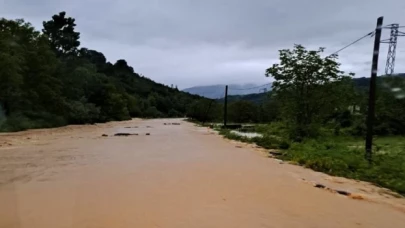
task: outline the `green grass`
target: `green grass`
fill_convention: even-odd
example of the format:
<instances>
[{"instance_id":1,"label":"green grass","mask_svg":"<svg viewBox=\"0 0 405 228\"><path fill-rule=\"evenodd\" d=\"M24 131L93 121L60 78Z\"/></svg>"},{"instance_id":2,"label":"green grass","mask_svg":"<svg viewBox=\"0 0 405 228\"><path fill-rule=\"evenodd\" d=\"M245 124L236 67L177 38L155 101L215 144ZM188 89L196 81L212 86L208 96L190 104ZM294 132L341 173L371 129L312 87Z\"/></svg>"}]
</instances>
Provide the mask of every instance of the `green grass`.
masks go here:
<instances>
[{"instance_id":1,"label":"green grass","mask_svg":"<svg viewBox=\"0 0 405 228\"><path fill-rule=\"evenodd\" d=\"M299 164L317 171L324 172L333 175L346 177L370 182L380 186L388 188L405 196L405 148L403 143L405 138L395 137L380 138L375 140L372 163L370 164L364 158L364 141L359 139L354 140L350 140L334 137L336 138L326 138L315 140L307 140L301 143L293 143L289 149L280 157L285 160L293 161Z\"/></svg>"},{"instance_id":2,"label":"green grass","mask_svg":"<svg viewBox=\"0 0 405 228\"><path fill-rule=\"evenodd\" d=\"M287 149L290 147L290 143L282 138L276 136L270 135L265 135L262 137L258 137L250 138L238 135L231 133L231 131L227 129L220 129L219 131L221 135L222 135L226 138L243 142L251 143L255 143L257 145L267 149Z\"/></svg>"},{"instance_id":3,"label":"green grass","mask_svg":"<svg viewBox=\"0 0 405 228\"><path fill-rule=\"evenodd\" d=\"M269 125L259 125L254 128L256 132L263 134L263 138L258 137L251 139L233 134L227 130L220 130L220 134L227 138L244 142L253 143L268 149L278 149L284 153L278 158L298 164L311 169L332 175L345 177L370 182L378 186L388 188L405 196L405 137L398 136L386 137L375 137L373 145L373 157L371 165L364 157L364 139L346 135L338 136L327 134L316 139L308 139L298 143L293 143L286 139L286 130L281 123L276 123Z\"/></svg>"}]
</instances>

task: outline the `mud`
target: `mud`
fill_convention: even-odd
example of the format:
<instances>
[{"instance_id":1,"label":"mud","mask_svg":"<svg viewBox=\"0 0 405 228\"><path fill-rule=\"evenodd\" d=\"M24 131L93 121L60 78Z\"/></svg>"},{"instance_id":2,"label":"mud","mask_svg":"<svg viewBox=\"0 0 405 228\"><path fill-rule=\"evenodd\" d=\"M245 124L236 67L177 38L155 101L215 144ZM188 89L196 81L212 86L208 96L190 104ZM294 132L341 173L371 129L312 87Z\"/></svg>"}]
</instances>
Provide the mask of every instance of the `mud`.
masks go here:
<instances>
[{"instance_id":1,"label":"mud","mask_svg":"<svg viewBox=\"0 0 405 228\"><path fill-rule=\"evenodd\" d=\"M394 193L363 182L333 177L272 159L261 149L254 146L223 139L210 129L196 127L192 124L176 120L182 125L163 125L174 120L136 120L84 126L70 126L54 129L35 130L0 135L0 227L32 228L87 227L107 228L134 227L205 227L340 227L405 227L405 201ZM314 187L314 183L352 193L352 198ZM135 137L103 137L102 134L113 135L117 133L139 134Z\"/></svg>"}]
</instances>

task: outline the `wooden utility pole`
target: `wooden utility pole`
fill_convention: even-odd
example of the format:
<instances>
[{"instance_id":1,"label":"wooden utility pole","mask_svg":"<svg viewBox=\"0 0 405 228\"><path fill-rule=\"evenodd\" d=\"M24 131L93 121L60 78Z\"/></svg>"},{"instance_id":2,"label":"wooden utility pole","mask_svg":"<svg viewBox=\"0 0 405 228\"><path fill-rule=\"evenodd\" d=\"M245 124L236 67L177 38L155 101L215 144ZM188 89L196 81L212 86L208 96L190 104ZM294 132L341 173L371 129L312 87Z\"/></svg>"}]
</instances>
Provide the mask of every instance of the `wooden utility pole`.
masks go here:
<instances>
[{"instance_id":1,"label":"wooden utility pole","mask_svg":"<svg viewBox=\"0 0 405 228\"><path fill-rule=\"evenodd\" d=\"M224 105L224 126L222 127L226 128L227 124L227 101L228 89L228 85L226 85L225 90Z\"/></svg>"},{"instance_id":2,"label":"wooden utility pole","mask_svg":"<svg viewBox=\"0 0 405 228\"><path fill-rule=\"evenodd\" d=\"M214 101L216 100L212 99L210 102L204 117L204 119L202 123L204 125L206 123L208 116L208 114Z\"/></svg>"},{"instance_id":3,"label":"wooden utility pole","mask_svg":"<svg viewBox=\"0 0 405 228\"><path fill-rule=\"evenodd\" d=\"M377 20L377 26L375 32L374 48L373 53L371 73L369 92L369 99L368 108L367 123L366 121L367 127L366 137L365 150L365 157L371 164L372 158L372 149L373 133L373 129L375 114L376 84L378 65L379 52L381 36L382 27L383 21L383 17L379 17Z\"/></svg>"}]
</instances>

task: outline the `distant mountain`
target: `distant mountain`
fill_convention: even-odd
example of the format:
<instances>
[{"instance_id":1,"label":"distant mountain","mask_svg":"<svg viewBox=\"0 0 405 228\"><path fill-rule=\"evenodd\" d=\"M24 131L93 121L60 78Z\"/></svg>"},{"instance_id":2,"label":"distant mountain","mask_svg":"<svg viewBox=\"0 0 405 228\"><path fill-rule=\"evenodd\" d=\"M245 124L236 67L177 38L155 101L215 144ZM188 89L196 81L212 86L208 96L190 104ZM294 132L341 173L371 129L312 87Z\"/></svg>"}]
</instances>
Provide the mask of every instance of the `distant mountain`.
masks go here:
<instances>
[{"instance_id":1,"label":"distant mountain","mask_svg":"<svg viewBox=\"0 0 405 228\"><path fill-rule=\"evenodd\" d=\"M258 104L263 103L263 101L269 97L271 93L269 92L264 93L262 92L263 93L258 93L243 95L232 95L228 96L228 103L231 103L235 101L241 100L248 101ZM224 102L224 98L220 98L222 99L217 99L218 102L222 103Z\"/></svg>"},{"instance_id":2,"label":"distant mountain","mask_svg":"<svg viewBox=\"0 0 405 228\"><path fill-rule=\"evenodd\" d=\"M197 86L185 89L183 91L188 93L202 96L213 99L219 99L223 97L224 97L225 87L225 85L211 85L207 86ZM228 85L228 95L244 95L264 92L265 91L270 91L271 89L271 84L265 85L266 86L262 86L259 84L255 84L251 83L249 84L234 84Z\"/></svg>"},{"instance_id":3,"label":"distant mountain","mask_svg":"<svg viewBox=\"0 0 405 228\"><path fill-rule=\"evenodd\" d=\"M361 88L367 88L369 87L370 79L369 77L362 77L360 78L354 78L353 81L355 86ZM403 78L405 78L405 73L400 73L396 74L391 75L393 76ZM378 78L386 77L390 77L391 76L382 75L377 77L377 82L379 81Z\"/></svg>"},{"instance_id":4,"label":"distant mountain","mask_svg":"<svg viewBox=\"0 0 405 228\"><path fill-rule=\"evenodd\" d=\"M231 102L239 100L243 100L252 102L258 104L262 103L269 95L269 93L265 93L260 93L245 94L239 95L232 95L228 96L228 102ZM370 78L363 77L361 78L353 78L353 81L356 88L363 89L368 89L370 81ZM393 75L394 76L400 77L405 79L405 73L400 73ZM224 102L223 97L219 98L221 99L217 99L219 103L220 102ZM382 77L388 77L386 76L378 76L377 79L381 78ZM378 83L381 80L377 80Z\"/></svg>"}]
</instances>

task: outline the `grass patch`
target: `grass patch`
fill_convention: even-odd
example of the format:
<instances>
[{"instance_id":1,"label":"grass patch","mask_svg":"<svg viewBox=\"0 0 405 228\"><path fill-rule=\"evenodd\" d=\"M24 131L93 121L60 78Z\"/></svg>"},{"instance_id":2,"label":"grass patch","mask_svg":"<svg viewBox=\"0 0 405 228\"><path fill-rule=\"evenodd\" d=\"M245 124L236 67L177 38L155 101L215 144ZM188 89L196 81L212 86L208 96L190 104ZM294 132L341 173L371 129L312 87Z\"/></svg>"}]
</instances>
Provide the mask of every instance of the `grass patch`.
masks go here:
<instances>
[{"instance_id":1,"label":"grass patch","mask_svg":"<svg viewBox=\"0 0 405 228\"><path fill-rule=\"evenodd\" d=\"M290 143L282 138L270 135L263 135L263 137L256 137L250 138L238 135L231 132L230 130L226 129L220 129L219 131L220 135L222 135L226 138L233 140L235 140L248 143L254 143L257 145L266 149L286 149L290 147Z\"/></svg>"},{"instance_id":2,"label":"grass patch","mask_svg":"<svg viewBox=\"0 0 405 228\"><path fill-rule=\"evenodd\" d=\"M405 196L405 148L402 143L405 139L403 137L400 142L398 137L392 138L388 138L376 140L376 144L372 164L369 164L364 158L364 146L359 146L364 142L359 140L345 141L335 137L333 138L314 140L307 140L301 143L293 143L291 147L281 156L282 159L292 161L311 169L333 175L351 178L370 182L382 187L388 188ZM384 148L383 153L378 148Z\"/></svg>"},{"instance_id":3,"label":"grass patch","mask_svg":"<svg viewBox=\"0 0 405 228\"><path fill-rule=\"evenodd\" d=\"M385 187L405 196L405 137L400 136L390 137L375 137L373 149L373 160L370 165L364 158L364 139L346 135L336 136L332 134L325 134L316 139L309 139L298 143L287 140L286 128L280 123L275 123L268 125L256 125L253 132L261 133L263 137L248 138L231 133L229 130L219 130L221 135L229 139L250 143L254 143L266 149L278 149L284 152L279 158L318 171L333 175L370 182L378 186Z\"/></svg>"}]
</instances>

